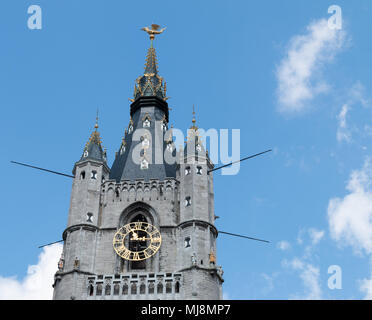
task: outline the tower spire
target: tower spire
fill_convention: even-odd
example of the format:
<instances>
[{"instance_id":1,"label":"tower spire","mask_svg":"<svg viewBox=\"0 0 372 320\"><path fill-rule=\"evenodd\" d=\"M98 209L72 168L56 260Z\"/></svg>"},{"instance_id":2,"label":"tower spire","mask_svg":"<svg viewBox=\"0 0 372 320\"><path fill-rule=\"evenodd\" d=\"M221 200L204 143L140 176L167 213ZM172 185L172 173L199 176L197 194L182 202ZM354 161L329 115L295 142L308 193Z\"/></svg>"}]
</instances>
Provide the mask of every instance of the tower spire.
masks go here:
<instances>
[{"instance_id":1,"label":"tower spire","mask_svg":"<svg viewBox=\"0 0 372 320\"><path fill-rule=\"evenodd\" d=\"M142 28L141 30L145 31L149 34L150 38L150 47L147 54L145 66L144 75L137 78L134 90L134 99L129 100L133 102L136 101L139 97L144 96L157 96L165 101L167 100L166 93L166 84L162 77L158 75L158 68L155 48L153 46L153 40L155 39L155 35L161 34L165 29L165 28L160 29L160 26L156 24L152 24L151 28L147 27Z\"/></svg>"}]
</instances>

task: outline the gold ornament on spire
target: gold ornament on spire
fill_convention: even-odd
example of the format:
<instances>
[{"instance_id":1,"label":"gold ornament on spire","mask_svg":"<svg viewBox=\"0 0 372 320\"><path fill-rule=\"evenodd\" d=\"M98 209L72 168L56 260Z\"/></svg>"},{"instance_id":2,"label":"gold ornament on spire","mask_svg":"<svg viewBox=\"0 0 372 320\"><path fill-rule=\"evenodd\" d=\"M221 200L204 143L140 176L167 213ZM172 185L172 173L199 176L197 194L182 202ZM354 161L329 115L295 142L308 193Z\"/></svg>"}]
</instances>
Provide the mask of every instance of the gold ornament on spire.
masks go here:
<instances>
[{"instance_id":1,"label":"gold ornament on spire","mask_svg":"<svg viewBox=\"0 0 372 320\"><path fill-rule=\"evenodd\" d=\"M163 28L159 30L160 26L156 24L152 24L150 30L149 27L145 27L140 30L146 31L149 34L151 42L152 45L152 41L155 39L155 35L161 34L166 28Z\"/></svg>"},{"instance_id":2,"label":"gold ornament on spire","mask_svg":"<svg viewBox=\"0 0 372 320\"><path fill-rule=\"evenodd\" d=\"M193 117L192 121L193 125L189 128L194 130L197 131L198 129L198 127L194 124L196 123L195 114L195 109L193 104Z\"/></svg>"}]
</instances>

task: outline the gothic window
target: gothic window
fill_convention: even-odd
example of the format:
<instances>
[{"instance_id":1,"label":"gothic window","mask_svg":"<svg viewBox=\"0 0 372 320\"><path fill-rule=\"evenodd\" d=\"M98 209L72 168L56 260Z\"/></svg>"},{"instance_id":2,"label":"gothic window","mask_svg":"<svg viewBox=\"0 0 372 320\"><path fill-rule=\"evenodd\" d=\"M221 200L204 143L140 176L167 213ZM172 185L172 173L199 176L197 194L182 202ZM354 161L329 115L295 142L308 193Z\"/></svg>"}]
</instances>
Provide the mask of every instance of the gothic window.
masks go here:
<instances>
[{"instance_id":1,"label":"gothic window","mask_svg":"<svg viewBox=\"0 0 372 320\"><path fill-rule=\"evenodd\" d=\"M114 295L119 295L120 285L116 283L114 286L113 296Z\"/></svg>"},{"instance_id":2,"label":"gothic window","mask_svg":"<svg viewBox=\"0 0 372 320\"><path fill-rule=\"evenodd\" d=\"M96 180L97 178L97 171L93 170L91 173L91 179L92 179Z\"/></svg>"},{"instance_id":3,"label":"gothic window","mask_svg":"<svg viewBox=\"0 0 372 320\"><path fill-rule=\"evenodd\" d=\"M163 285L160 281L157 286L157 292L158 294L162 294L163 292Z\"/></svg>"},{"instance_id":4,"label":"gothic window","mask_svg":"<svg viewBox=\"0 0 372 320\"><path fill-rule=\"evenodd\" d=\"M178 280L175 285L175 293L179 293L180 291L180 284Z\"/></svg>"},{"instance_id":5,"label":"gothic window","mask_svg":"<svg viewBox=\"0 0 372 320\"><path fill-rule=\"evenodd\" d=\"M190 168L189 166L185 168L185 175L189 175L191 173Z\"/></svg>"},{"instance_id":6,"label":"gothic window","mask_svg":"<svg viewBox=\"0 0 372 320\"><path fill-rule=\"evenodd\" d=\"M123 289L122 293L123 295L127 295L128 293L128 285L126 284L123 285Z\"/></svg>"},{"instance_id":7,"label":"gothic window","mask_svg":"<svg viewBox=\"0 0 372 320\"><path fill-rule=\"evenodd\" d=\"M97 296L101 296L102 294L102 284L97 284L96 294Z\"/></svg>"},{"instance_id":8,"label":"gothic window","mask_svg":"<svg viewBox=\"0 0 372 320\"><path fill-rule=\"evenodd\" d=\"M168 129L167 128L165 121L164 123L163 121L161 127L164 132Z\"/></svg>"},{"instance_id":9,"label":"gothic window","mask_svg":"<svg viewBox=\"0 0 372 320\"><path fill-rule=\"evenodd\" d=\"M201 166L197 166L196 169L196 174L201 175L202 175L202 167Z\"/></svg>"},{"instance_id":10,"label":"gothic window","mask_svg":"<svg viewBox=\"0 0 372 320\"><path fill-rule=\"evenodd\" d=\"M150 122L148 118L146 118L143 122L143 127L150 127Z\"/></svg>"},{"instance_id":11,"label":"gothic window","mask_svg":"<svg viewBox=\"0 0 372 320\"><path fill-rule=\"evenodd\" d=\"M199 153L201 150L201 145L199 144L196 145L196 149Z\"/></svg>"},{"instance_id":12,"label":"gothic window","mask_svg":"<svg viewBox=\"0 0 372 320\"><path fill-rule=\"evenodd\" d=\"M80 180L84 180L85 178L85 171L82 171L80 174Z\"/></svg>"},{"instance_id":13,"label":"gothic window","mask_svg":"<svg viewBox=\"0 0 372 320\"><path fill-rule=\"evenodd\" d=\"M87 155L89 154L87 150L85 150L83 156L84 158L89 156Z\"/></svg>"},{"instance_id":14,"label":"gothic window","mask_svg":"<svg viewBox=\"0 0 372 320\"><path fill-rule=\"evenodd\" d=\"M187 207L191 205L191 197L189 196L188 195L185 199L185 206Z\"/></svg>"},{"instance_id":15,"label":"gothic window","mask_svg":"<svg viewBox=\"0 0 372 320\"><path fill-rule=\"evenodd\" d=\"M137 287L136 283L132 283L131 288L131 294L137 294Z\"/></svg>"},{"instance_id":16,"label":"gothic window","mask_svg":"<svg viewBox=\"0 0 372 320\"><path fill-rule=\"evenodd\" d=\"M91 283L88 287L88 294L89 296L93 296L94 290L94 288L92 284Z\"/></svg>"},{"instance_id":17,"label":"gothic window","mask_svg":"<svg viewBox=\"0 0 372 320\"><path fill-rule=\"evenodd\" d=\"M172 293L172 285L171 281L166 281L166 293Z\"/></svg>"},{"instance_id":18,"label":"gothic window","mask_svg":"<svg viewBox=\"0 0 372 320\"><path fill-rule=\"evenodd\" d=\"M87 214L87 218L86 221L92 223L93 223L93 213L88 212Z\"/></svg>"},{"instance_id":19,"label":"gothic window","mask_svg":"<svg viewBox=\"0 0 372 320\"><path fill-rule=\"evenodd\" d=\"M131 124L128 129L128 134L132 133L133 129L133 127Z\"/></svg>"},{"instance_id":20,"label":"gothic window","mask_svg":"<svg viewBox=\"0 0 372 320\"><path fill-rule=\"evenodd\" d=\"M148 290L149 295L150 294L154 294L154 283L152 280L150 283L149 281Z\"/></svg>"},{"instance_id":21,"label":"gothic window","mask_svg":"<svg viewBox=\"0 0 372 320\"><path fill-rule=\"evenodd\" d=\"M144 283L143 282L140 286L140 294L145 294L146 287Z\"/></svg>"},{"instance_id":22,"label":"gothic window","mask_svg":"<svg viewBox=\"0 0 372 320\"><path fill-rule=\"evenodd\" d=\"M111 293L111 287L108 283L105 288L105 295L110 295Z\"/></svg>"},{"instance_id":23,"label":"gothic window","mask_svg":"<svg viewBox=\"0 0 372 320\"><path fill-rule=\"evenodd\" d=\"M116 198L119 198L120 194L120 190L118 187L115 191Z\"/></svg>"}]
</instances>

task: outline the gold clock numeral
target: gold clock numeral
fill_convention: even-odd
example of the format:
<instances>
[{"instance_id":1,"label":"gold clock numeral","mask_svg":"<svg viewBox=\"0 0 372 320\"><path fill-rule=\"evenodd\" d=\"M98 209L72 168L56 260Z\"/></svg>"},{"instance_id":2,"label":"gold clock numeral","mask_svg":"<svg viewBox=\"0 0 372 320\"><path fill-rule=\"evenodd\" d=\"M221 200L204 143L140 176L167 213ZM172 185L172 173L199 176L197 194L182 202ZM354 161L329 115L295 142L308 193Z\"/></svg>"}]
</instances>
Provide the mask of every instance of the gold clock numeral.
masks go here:
<instances>
[{"instance_id":1,"label":"gold clock numeral","mask_svg":"<svg viewBox=\"0 0 372 320\"><path fill-rule=\"evenodd\" d=\"M137 252L132 252L133 254L132 260L136 261L140 260L139 253Z\"/></svg>"},{"instance_id":2,"label":"gold clock numeral","mask_svg":"<svg viewBox=\"0 0 372 320\"><path fill-rule=\"evenodd\" d=\"M145 259L147 259L151 257L152 255L153 254L148 252L149 250L150 249L146 249L143 253L144 253Z\"/></svg>"},{"instance_id":3,"label":"gold clock numeral","mask_svg":"<svg viewBox=\"0 0 372 320\"><path fill-rule=\"evenodd\" d=\"M121 257L127 260L129 260L132 252L129 250L125 248L124 250L120 255Z\"/></svg>"},{"instance_id":4,"label":"gold clock numeral","mask_svg":"<svg viewBox=\"0 0 372 320\"><path fill-rule=\"evenodd\" d=\"M134 225L135 223L134 229L137 230L141 230L142 222L135 222Z\"/></svg>"}]
</instances>

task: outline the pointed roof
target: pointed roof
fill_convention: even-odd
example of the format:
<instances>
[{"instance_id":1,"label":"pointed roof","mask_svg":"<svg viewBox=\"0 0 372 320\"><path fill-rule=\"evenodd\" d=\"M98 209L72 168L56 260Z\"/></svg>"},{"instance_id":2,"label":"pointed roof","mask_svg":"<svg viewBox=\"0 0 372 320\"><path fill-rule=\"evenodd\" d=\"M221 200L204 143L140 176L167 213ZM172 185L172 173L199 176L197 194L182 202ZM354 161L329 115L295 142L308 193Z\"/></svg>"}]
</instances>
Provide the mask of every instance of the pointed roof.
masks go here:
<instances>
[{"instance_id":1,"label":"pointed roof","mask_svg":"<svg viewBox=\"0 0 372 320\"><path fill-rule=\"evenodd\" d=\"M98 116L97 114L96 120L95 127L94 125L95 130L92 132L90 137L85 146L81 157L79 161L87 160L88 159L97 160L106 163L106 151L102 146L102 141L100 135L98 131Z\"/></svg>"},{"instance_id":2,"label":"pointed roof","mask_svg":"<svg viewBox=\"0 0 372 320\"><path fill-rule=\"evenodd\" d=\"M146 96L155 96L160 98L165 101L169 98L166 97L166 83L162 77L158 75L158 67L155 48L153 46L153 42L155 34L159 34L163 32L165 28L158 31L160 26L153 24L150 29L147 27L142 29L150 35L151 45L147 52L144 74L136 79L136 83L134 89L134 99L129 100L133 102L136 101L139 97Z\"/></svg>"}]
</instances>

